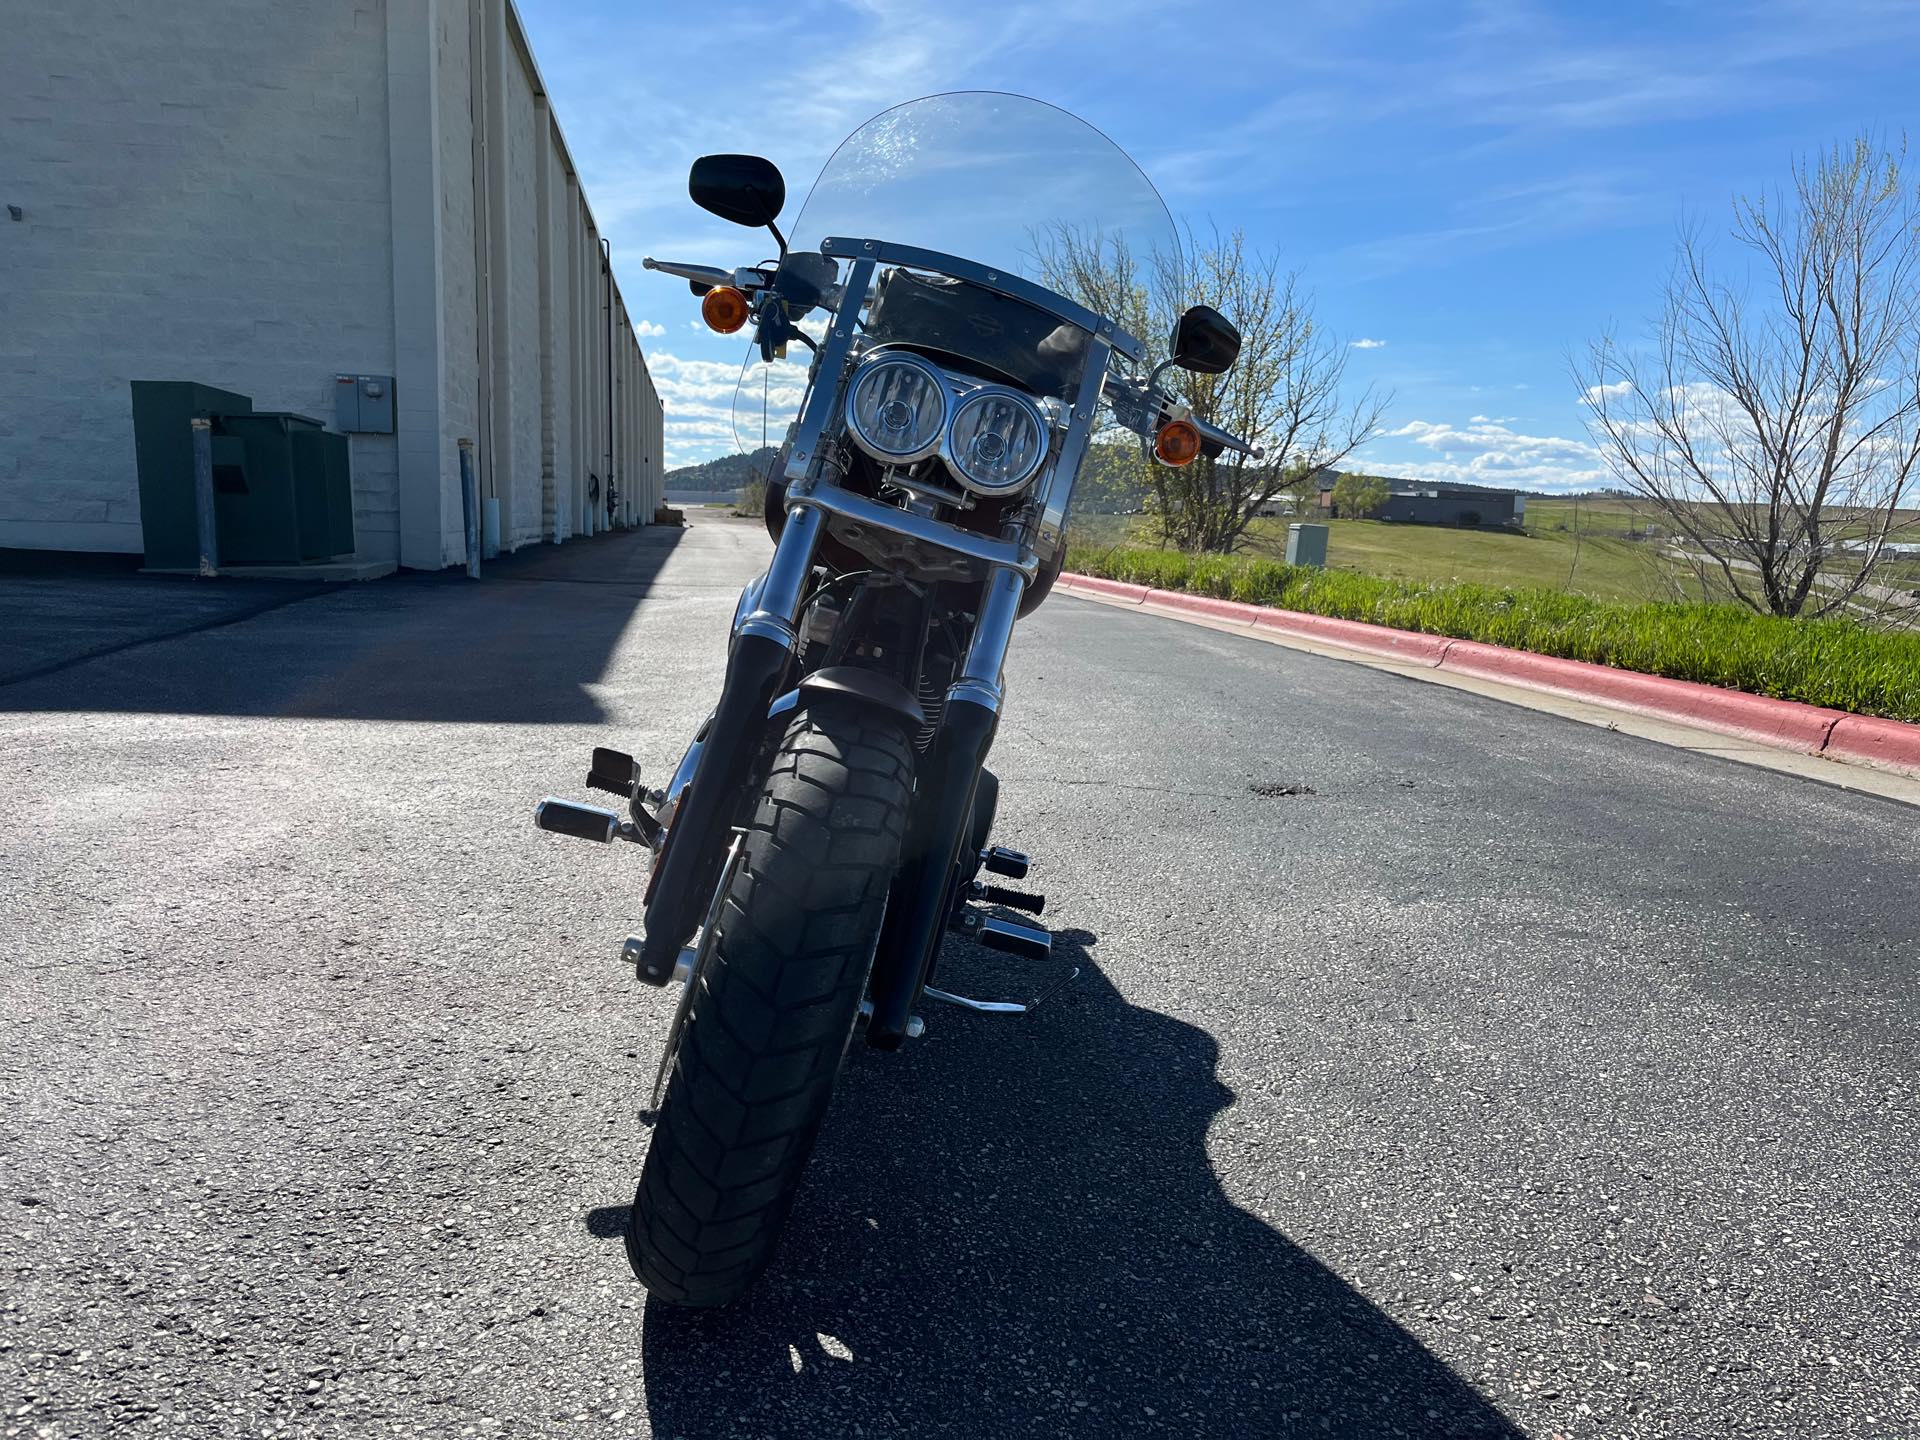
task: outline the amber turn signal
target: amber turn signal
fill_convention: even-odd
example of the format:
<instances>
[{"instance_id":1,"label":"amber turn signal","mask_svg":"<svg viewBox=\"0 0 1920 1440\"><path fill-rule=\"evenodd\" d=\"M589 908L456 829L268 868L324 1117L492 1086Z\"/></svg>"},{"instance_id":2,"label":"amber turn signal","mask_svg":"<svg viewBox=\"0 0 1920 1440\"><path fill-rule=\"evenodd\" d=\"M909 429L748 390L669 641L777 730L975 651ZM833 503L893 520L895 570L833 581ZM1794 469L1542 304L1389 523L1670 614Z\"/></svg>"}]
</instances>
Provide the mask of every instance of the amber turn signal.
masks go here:
<instances>
[{"instance_id":1,"label":"amber turn signal","mask_svg":"<svg viewBox=\"0 0 1920 1440\"><path fill-rule=\"evenodd\" d=\"M1173 420L1162 426L1157 434L1154 447L1156 458L1162 463L1172 467L1182 467L1194 460L1201 451L1201 436L1196 427L1185 420Z\"/></svg>"},{"instance_id":2,"label":"amber turn signal","mask_svg":"<svg viewBox=\"0 0 1920 1440\"><path fill-rule=\"evenodd\" d=\"M751 309L747 296L732 286L717 286L707 292L701 305L703 320L713 330L722 334L736 333L750 318Z\"/></svg>"}]
</instances>

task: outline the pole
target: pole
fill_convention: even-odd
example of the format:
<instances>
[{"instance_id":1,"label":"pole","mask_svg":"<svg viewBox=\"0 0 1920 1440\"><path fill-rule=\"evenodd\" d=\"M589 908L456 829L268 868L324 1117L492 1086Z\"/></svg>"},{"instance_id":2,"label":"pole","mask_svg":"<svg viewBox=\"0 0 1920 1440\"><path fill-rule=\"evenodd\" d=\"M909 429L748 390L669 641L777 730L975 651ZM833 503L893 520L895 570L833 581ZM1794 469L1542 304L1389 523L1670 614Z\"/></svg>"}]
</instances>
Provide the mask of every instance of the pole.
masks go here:
<instances>
[{"instance_id":1,"label":"pole","mask_svg":"<svg viewBox=\"0 0 1920 1440\"><path fill-rule=\"evenodd\" d=\"M218 575L218 563L215 500L212 471L211 420L205 417L193 417L191 421L194 464L194 486L198 549L198 574L204 578Z\"/></svg>"},{"instance_id":2,"label":"pole","mask_svg":"<svg viewBox=\"0 0 1920 1440\"><path fill-rule=\"evenodd\" d=\"M614 456L615 412L614 404L615 390L614 368L615 362L613 296L613 281L610 256L610 238L601 241L603 265L603 289L606 311L605 339L607 424L606 429L606 504L609 529L613 528L615 520Z\"/></svg>"},{"instance_id":3,"label":"pole","mask_svg":"<svg viewBox=\"0 0 1920 1440\"><path fill-rule=\"evenodd\" d=\"M472 439L460 438L457 442L459 457L465 527L466 571L470 578L478 579L480 575L481 541L478 492L474 472Z\"/></svg>"}]
</instances>

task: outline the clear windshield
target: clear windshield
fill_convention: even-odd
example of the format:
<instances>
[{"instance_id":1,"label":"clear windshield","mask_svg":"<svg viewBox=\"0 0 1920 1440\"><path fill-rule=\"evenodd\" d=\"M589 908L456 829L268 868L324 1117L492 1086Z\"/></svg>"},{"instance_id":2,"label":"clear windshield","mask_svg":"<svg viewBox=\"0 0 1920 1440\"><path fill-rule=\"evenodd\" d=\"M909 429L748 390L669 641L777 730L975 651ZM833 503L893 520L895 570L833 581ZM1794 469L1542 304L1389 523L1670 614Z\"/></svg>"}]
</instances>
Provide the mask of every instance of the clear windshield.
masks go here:
<instances>
[{"instance_id":1,"label":"clear windshield","mask_svg":"<svg viewBox=\"0 0 1920 1440\"><path fill-rule=\"evenodd\" d=\"M978 91L933 95L883 111L850 135L829 158L787 234L793 251L816 251L827 236L883 240L957 256L1063 290L1057 274L1066 253L1096 254L1109 264L1123 256L1143 275L1156 258L1178 255L1177 234L1166 205L1138 165L1107 136L1065 110L1027 97ZM797 411L805 376L804 353L796 346L794 358L767 368L750 349L735 400L735 437L744 451L781 444ZM818 332L818 311L805 328Z\"/></svg>"}]
</instances>

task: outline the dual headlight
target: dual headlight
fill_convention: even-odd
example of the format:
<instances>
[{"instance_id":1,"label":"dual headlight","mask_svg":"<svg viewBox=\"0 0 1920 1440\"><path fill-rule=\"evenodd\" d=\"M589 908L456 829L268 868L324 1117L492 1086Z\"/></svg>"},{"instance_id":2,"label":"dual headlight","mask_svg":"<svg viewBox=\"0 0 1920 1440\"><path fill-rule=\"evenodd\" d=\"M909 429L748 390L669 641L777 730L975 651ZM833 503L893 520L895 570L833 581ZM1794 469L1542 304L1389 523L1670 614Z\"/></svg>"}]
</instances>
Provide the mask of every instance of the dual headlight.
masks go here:
<instances>
[{"instance_id":1,"label":"dual headlight","mask_svg":"<svg viewBox=\"0 0 1920 1440\"><path fill-rule=\"evenodd\" d=\"M1003 386L976 385L955 394L946 375L929 362L908 352L880 351L861 363L849 383L846 417L856 441L877 459L889 464L911 464L938 454L963 487L990 498L1013 494L1031 482L1045 458L1048 446L1048 426L1038 406L1023 393Z\"/></svg>"}]
</instances>

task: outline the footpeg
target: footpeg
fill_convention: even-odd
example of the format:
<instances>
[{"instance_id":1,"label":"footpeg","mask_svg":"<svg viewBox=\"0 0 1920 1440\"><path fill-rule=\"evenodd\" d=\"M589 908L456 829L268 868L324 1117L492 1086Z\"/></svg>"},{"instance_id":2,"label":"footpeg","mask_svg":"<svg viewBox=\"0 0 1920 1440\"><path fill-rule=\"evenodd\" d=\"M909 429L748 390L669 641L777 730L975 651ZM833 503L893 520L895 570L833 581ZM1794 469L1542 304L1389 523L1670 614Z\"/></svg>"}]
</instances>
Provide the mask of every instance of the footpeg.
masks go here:
<instances>
[{"instance_id":1,"label":"footpeg","mask_svg":"<svg viewBox=\"0 0 1920 1440\"><path fill-rule=\"evenodd\" d=\"M990 916L962 907L952 916L951 927L985 947L1034 961L1046 961L1052 954L1052 934L1044 928ZM924 996L980 1013L1014 1015L1029 1013L1080 975L1079 966L1073 966L1032 1000L1027 1003L981 1000L928 986L923 988ZM1000 887L980 886L981 891L995 891Z\"/></svg>"},{"instance_id":2,"label":"footpeg","mask_svg":"<svg viewBox=\"0 0 1920 1440\"><path fill-rule=\"evenodd\" d=\"M615 811L548 796L536 805L535 822L537 827L548 832L600 843L609 843L616 838L651 845L659 843L661 831L657 821L636 803L630 806L633 820L623 820Z\"/></svg>"},{"instance_id":3,"label":"footpeg","mask_svg":"<svg viewBox=\"0 0 1920 1440\"><path fill-rule=\"evenodd\" d=\"M1037 915L1043 913L1046 901L1043 895L1013 890L1008 888L976 881L969 887L972 898Z\"/></svg>"},{"instance_id":4,"label":"footpeg","mask_svg":"<svg viewBox=\"0 0 1920 1440\"><path fill-rule=\"evenodd\" d=\"M989 916L983 918L973 938L985 947L1025 959L1039 961L1048 959L1051 955L1051 933L1042 928Z\"/></svg>"},{"instance_id":5,"label":"footpeg","mask_svg":"<svg viewBox=\"0 0 1920 1440\"><path fill-rule=\"evenodd\" d=\"M536 808L535 823L541 830L599 843L609 843L620 835L622 824L621 817L614 811L594 806L583 805L550 796L543 799Z\"/></svg>"},{"instance_id":6,"label":"footpeg","mask_svg":"<svg viewBox=\"0 0 1920 1440\"><path fill-rule=\"evenodd\" d=\"M952 919L952 927L983 946L1030 960L1045 960L1051 956L1051 933L1045 929L978 913L963 908Z\"/></svg>"},{"instance_id":7,"label":"footpeg","mask_svg":"<svg viewBox=\"0 0 1920 1440\"><path fill-rule=\"evenodd\" d=\"M993 873L1014 879L1025 879L1030 868L1030 857L1025 853L999 846L994 846L982 852L981 858L984 868Z\"/></svg>"}]
</instances>

